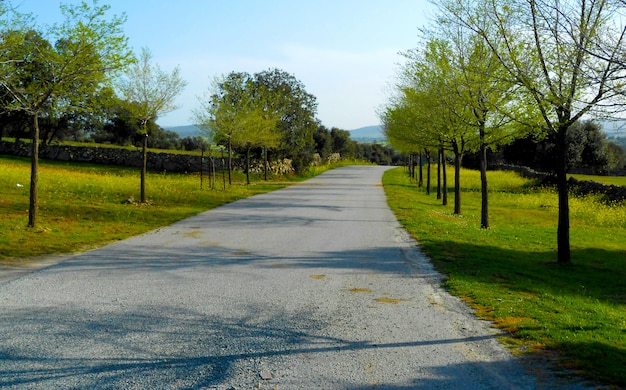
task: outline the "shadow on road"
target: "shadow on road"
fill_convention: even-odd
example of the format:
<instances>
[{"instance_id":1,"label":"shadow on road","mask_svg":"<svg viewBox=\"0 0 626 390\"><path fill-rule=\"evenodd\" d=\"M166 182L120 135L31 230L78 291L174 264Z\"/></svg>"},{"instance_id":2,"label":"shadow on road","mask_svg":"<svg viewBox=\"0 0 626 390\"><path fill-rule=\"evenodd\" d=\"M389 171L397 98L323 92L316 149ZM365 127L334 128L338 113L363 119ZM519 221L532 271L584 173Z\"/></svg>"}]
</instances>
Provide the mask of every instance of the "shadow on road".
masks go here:
<instances>
[{"instance_id":1,"label":"shadow on road","mask_svg":"<svg viewBox=\"0 0 626 390\"><path fill-rule=\"evenodd\" d=\"M283 313L261 320L255 316L240 318L211 317L198 312L184 311L173 307L167 308L159 307L139 307L129 312L67 310L62 307L6 310L0 322L0 329L18 326L28 343L24 344L17 340L9 340L0 347L0 387L54 387L69 383L78 388L126 388L132 385L144 388L198 388L226 384L243 369L249 369L251 382L258 381L261 360L272 359L279 362L282 357L300 354L328 354L371 349L394 349L401 350L423 348L436 344L472 343L491 338L487 336L452 339L381 344L341 339L314 334L315 330L323 328L325 323L316 323L312 332L304 332L298 329L311 328L309 313ZM452 366L430 368L428 375L416 382L421 388L457 386L457 373L469 371ZM82 356L79 351L94 343L100 356ZM250 313L268 312L265 307L248 308ZM475 365L474 370L485 370L485 362L468 364ZM190 334L182 329L195 329L197 333ZM288 373L274 373L277 378ZM380 384L383 388L400 388ZM159 353L161 349L175 352ZM350 383L346 382L344 388L350 388Z\"/></svg>"}]
</instances>

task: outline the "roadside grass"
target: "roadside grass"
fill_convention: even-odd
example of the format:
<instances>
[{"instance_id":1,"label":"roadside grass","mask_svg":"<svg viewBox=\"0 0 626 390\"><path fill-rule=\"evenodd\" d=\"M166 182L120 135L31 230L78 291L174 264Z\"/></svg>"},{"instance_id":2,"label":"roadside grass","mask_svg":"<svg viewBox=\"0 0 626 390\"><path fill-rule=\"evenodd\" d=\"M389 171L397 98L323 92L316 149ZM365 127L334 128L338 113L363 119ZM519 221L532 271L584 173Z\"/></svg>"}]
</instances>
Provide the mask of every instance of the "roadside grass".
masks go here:
<instances>
[{"instance_id":1,"label":"roadside grass","mask_svg":"<svg viewBox=\"0 0 626 390\"><path fill-rule=\"evenodd\" d=\"M39 221L36 229L27 228L29 201L30 163L28 159L0 156L0 255L0 263L19 263L27 261L30 257L81 251L149 231L235 200L284 187L289 183L285 181L254 182L251 186L244 185L245 177L240 173L235 173L233 186L227 184L224 192L219 174L214 190L208 189L209 184L205 177L203 189L200 188L200 178L198 174L148 173L146 184L147 204L127 203L128 198L139 199L139 169L40 161L39 186Z\"/></svg>"},{"instance_id":2,"label":"roadside grass","mask_svg":"<svg viewBox=\"0 0 626 390\"><path fill-rule=\"evenodd\" d=\"M385 172L383 182L389 203L399 220L416 239L425 253L446 277L445 286L450 292L460 297L473 307L478 317L492 321L494 326L506 332L502 340L514 353L534 353L552 357L559 365L594 380L618 386L626 386L626 204L605 205L594 196L570 197L572 266L563 267L556 264L556 230L558 209L556 193L552 190L534 188L533 182L510 172L488 172L491 229L480 229L480 180L478 171L462 171L462 216L453 215L453 188L450 188L450 205L443 207L433 191L429 196L410 180L402 168Z\"/></svg>"}]
</instances>

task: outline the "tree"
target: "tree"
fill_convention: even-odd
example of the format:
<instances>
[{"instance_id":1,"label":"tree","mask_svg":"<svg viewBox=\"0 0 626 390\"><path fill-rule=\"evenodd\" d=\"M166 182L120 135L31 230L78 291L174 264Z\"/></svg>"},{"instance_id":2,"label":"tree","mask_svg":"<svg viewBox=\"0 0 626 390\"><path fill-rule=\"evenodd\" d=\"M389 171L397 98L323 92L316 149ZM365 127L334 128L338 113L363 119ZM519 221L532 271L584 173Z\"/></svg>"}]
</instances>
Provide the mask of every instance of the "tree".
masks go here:
<instances>
[{"instance_id":1,"label":"tree","mask_svg":"<svg viewBox=\"0 0 626 390\"><path fill-rule=\"evenodd\" d=\"M496 2L444 0L440 4L458 24L473 31L483 39L506 70L507 77L520 88L520 96L532 102L535 109L540 111L543 122L543 131L547 131L555 139L558 162L555 172L558 191L559 209L557 239L559 264L571 264L571 256L569 232L570 224L567 175L568 171L568 133L571 126L586 115L616 108L623 90L623 82L626 71L626 64L623 59L626 51L624 41L626 30L616 22L623 3L609 0L515 0Z\"/></svg>"},{"instance_id":2,"label":"tree","mask_svg":"<svg viewBox=\"0 0 626 390\"><path fill-rule=\"evenodd\" d=\"M459 28L458 24L449 21L447 15L443 14L437 18L437 30L428 33L436 40L443 40L447 45L443 48L438 48L439 45L433 45L431 50L435 57L441 56L451 63L448 77L443 80L455 101L456 107L450 107L453 114L457 116L462 125L470 128L476 133L477 142L472 148L478 151L481 182L481 228L489 228L489 213L487 169L487 151L500 145L512 141L519 126L512 126L510 111L515 109L515 85L503 77L504 68L482 38L471 30Z\"/></svg>"},{"instance_id":3,"label":"tree","mask_svg":"<svg viewBox=\"0 0 626 390\"><path fill-rule=\"evenodd\" d=\"M333 150L332 140L330 132L324 125L320 125L313 135L314 140L315 144L315 150L320 156L321 160L326 160Z\"/></svg>"},{"instance_id":4,"label":"tree","mask_svg":"<svg viewBox=\"0 0 626 390\"><path fill-rule=\"evenodd\" d=\"M426 131L426 135L421 136L422 140L428 140L428 149L427 154L434 155L433 151L443 148L451 150L454 155L455 169L454 214L461 214L461 194L460 171L464 154L477 144L477 136L472 128L465 119L470 115L470 105L463 98L462 89L458 87L463 83L464 76L457 68L453 60L455 55L449 42L444 39L435 38L426 41L422 48L410 51L404 54L408 61L403 77L404 81L404 94L406 99L412 102L413 110L419 113L421 128Z\"/></svg>"},{"instance_id":5,"label":"tree","mask_svg":"<svg viewBox=\"0 0 626 390\"><path fill-rule=\"evenodd\" d=\"M351 139L349 131L343 130L336 128L331 128L332 149L334 153L339 153L342 158L354 158L356 155L356 142Z\"/></svg>"},{"instance_id":6,"label":"tree","mask_svg":"<svg viewBox=\"0 0 626 390\"><path fill-rule=\"evenodd\" d=\"M279 69L271 69L254 74L254 80L255 88L264 90L268 97L268 109L278 117L278 130L282 136L278 149L278 153L292 159L294 168L297 172L303 172L309 165L313 157L314 146L313 135L319 125L316 118L317 104L316 97L307 92L303 84L292 75Z\"/></svg>"},{"instance_id":7,"label":"tree","mask_svg":"<svg viewBox=\"0 0 626 390\"><path fill-rule=\"evenodd\" d=\"M609 144L599 124L594 121L586 120L577 122L570 127L567 136L568 151L567 151L568 169L573 168L581 169L598 174L605 174L610 170L609 155ZM535 135L531 134L527 137L518 139L509 146L502 147L504 158L507 162L524 165L534 169L550 172L555 172L559 163L556 150L557 146L554 134L550 134L540 139L536 139Z\"/></svg>"},{"instance_id":8,"label":"tree","mask_svg":"<svg viewBox=\"0 0 626 390\"><path fill-rule=\"evenodd\" d=\"M37 222L38 200L38 157L40 136L39 119L46 115L57 115L63 112L91 109L84 103L86 98L105 85L108 78L128 64L131 59L131 53L127 46L127 40L121 29L125 18L106 15L109 6L100 6L94 1L93 7L83 3L75 6L60 5L65 21L49 28L46 35L49 40L31 26L32 20L16 13L11 14L19 27L3 31L2 42L3 49L0 55L0 73L2 77L2 87L11 97L6 110L26 112L32 119L32 136L30 196L29 216L28 227L34 227Z\"/></svg>"},{"instance_id":9,"label":"tree","mask_svg":"<svg viewBox=\"0 0 626 390\"><path fill-rule=\"evenodd\" d=\"M383 131L393 148L409 156L409 175L414 179L414 157L418 156L420 170L418 186L422 186L422 153L429 154L437 143L437 132L436 125L428 119L435 111L422 105L426 100L427 91L419 87L413 78L415 74L409 72L408 78L403 80L404 84L398 87L397 95L382 114L381 119L383 126ZM430 184L427 180L426 192L429 193ZM428 167L430 173L430 163Z\"/></svg>"},{"instance_id":10,"label":"tree","mask_svg":"<svg viewBox=\"0 0 626 390\"><path fill-rule=\"evenodd\" d=\"M138 62L131 67L124 78L120 80L118 88L124 97L130 104L128 108L132 116L139 120L141 126L143 162L141 171L140 192L140 200L142 204L146 202L145 186L147 169L148 121L155 121L159 116L172 111L178 108L174 103L175 98L183 91L187 84L181 77L178 66L170 73L161 70L159 66L151 64L152 55L147 48L143 48Z\"/></svg>"},{"instance_id":11,"label":"tree","mask_svg":"<svg viewBox=\"0 0 626 390\"><path fill-rule=\"evenodd\" d=\"M607 157L608 161L609 169L612 172L623 170L626 165L626 148L612 141L607 142Z\"/></svg>"},{"instance_id":12,"label":"tree","mask_svg":"<svg viewBox=\"0 0 626 390\"><path fill-rule=\"evenodd\" d=\"M271 107L270 101L274 98L264 86L256 84L250 75L244 72L231 72L231 73L215 80L207 96L200 100L201 107L194 112L195 120L207 136L228 148L229 156L228 170L229 174L229 183L232 184L231 170L232 166L232 150L235 146L246 150L246 172L247 180L249 184L249 154L252 147L277 147L281 134L277 131L278 115Z\"/></svg>"},{"instance_id":13,"label":"tree","mask_svg":"<svg viewBox=\"0 0 626 390\"><path fill-rule=\"evenodd\" d=\"M606 134L602 132L601 126L597 123L593 121L580 121L571 127L580 132L584 141L584 145L579 158L573 165L577 167L590 170L593 174L607 174L609 170L609 163L608 144Z\"/></svg>"}]
</instances>

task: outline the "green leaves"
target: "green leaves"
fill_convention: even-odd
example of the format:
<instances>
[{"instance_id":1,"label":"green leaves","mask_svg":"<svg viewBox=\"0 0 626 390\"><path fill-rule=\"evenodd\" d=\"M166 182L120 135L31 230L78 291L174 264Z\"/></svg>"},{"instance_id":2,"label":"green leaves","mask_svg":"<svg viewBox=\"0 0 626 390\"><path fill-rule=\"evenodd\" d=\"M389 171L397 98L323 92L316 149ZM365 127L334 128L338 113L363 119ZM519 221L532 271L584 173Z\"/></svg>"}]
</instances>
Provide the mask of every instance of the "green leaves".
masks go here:
<instances>
[{"instance_id":1,"label":"green leaves","mask_svg":"<svg viewBox=\"0 0 626 390\"><path fill-rule=\"evenodd\" d=\"M52 109L59 111L70 111L83 110L87 108L86 102L89 96L96 93L118 71L126 67L133 58L122 29L125 18L115 17L106 17L109 6L98 6L96 1L92 7L84 2L78 5L62 5L61 9L65 19L62 23L46 28L35 26L35 19L27 15L11 14L9 22L3 26L2 36L1 73L5 76L2 86L13 98L9 105L9 109L29 112L33 114Z\"/></svg>"},{"instance_id":2,"label":"green leaves","mask_svg":"<svg viewBox=\"0 0 626 390\"><path fill-rule=\"evenodd\" d=\"M148 48L143 48L139 61L132 65L124 78L119 81L118 87L123 96L129 103L128 108L133 116L143 124L155 120L159 116L177 109L174 100L184 89L188 83L180 77L180 70L177 66L169 73L164 71L156 64L151 63L152 55Z\"/></svg>"},{"instance_id":3,"label":"green leaves","mask_svg":"<svg viewBox=\"0 0 626 390\"><path fill-rule=\"evenodd\" d=\"M208 96L200 100L201 107L195 112L195 118L208 135L219 143L227 143L228 138L235 146L248 147L259 147L296 149L303 143L307 145L312 143L312 135L316 128L315 114L316 106L315 97L307 93L301 83L288 73L275 69L251 75L244 72L232 72L221 78L216 79Z\"/></svg>"}]
</instances>

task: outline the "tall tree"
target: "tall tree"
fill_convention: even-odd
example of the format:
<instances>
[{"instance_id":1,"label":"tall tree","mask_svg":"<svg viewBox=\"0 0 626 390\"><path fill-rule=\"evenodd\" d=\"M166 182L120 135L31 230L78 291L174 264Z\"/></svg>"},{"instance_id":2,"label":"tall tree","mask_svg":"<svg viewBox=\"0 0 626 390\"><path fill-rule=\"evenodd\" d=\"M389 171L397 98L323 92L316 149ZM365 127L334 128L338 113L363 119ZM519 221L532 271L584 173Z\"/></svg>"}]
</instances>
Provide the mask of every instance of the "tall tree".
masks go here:
<instances>
[{"instance_id":1,"label":"tall tree","mask_svg":"<svg viewBox=\"0 0 626 390\"><path fill-rule=\"evenodd\" d=\"M196 123L217 142L228 147L229 155L228 171L229 175L229 183L232 184L231 170L232 166L232 147L238 147L246 150L246 165L247 179L249 183L249 152L252 147L277 147L281 134L278 130L277 126L279 118L276 112L270 108L270 102L273 98L263 86L256 84L247 72L232 72L231 73L215 80L206 97L200 100L200 107L194 113Z\"/></svg>"},{"instance_id":2,"label":"tall tree","mask_svg":"<svg viewBox=\"0 0 626 390\"><path fill-rule=\"evenodd\" d=\"M282 135L278 153L293 159L294 169L300 172L306 170L312 160L315 146L313 135L319 125L316 118L317 106L316 97L306 91L305 86L293 75L279 69L270 69L254 74L255 88L265 90L269 98L268 105L269 110L278 116L278 130Z\"/></svg>"},{"instance_id":3,"label":"tall tree","mask_svg":"<svg viewBox=\"0 0 626 390\"><path fill-rule=\"evenodd\" d=\"M177 109L174 100L184 89L188 83L181 78L178 66L170 73L164 71L156 64L151 64L152 56L148 48L143 48L138 62L131 66L125 77L120 80L119 89L126 100L131 103L128 108L132 116L139 120L143 137L142 149L143 159L140 184L140 203L146 203L146 195L145 186L147 170L147 150L149 133L148 128L149 121L155 121L159 116Z\"/></svg>"},{"instance_id":4,"label":"tall tree","mask_svg":"<svg viewBox=\"0 0 626 390\"><path fill-rule=\"evenodd\" d=\"M321 160L326 160L333 150L332 140L330 132L324 125L320 125L316 131L313 136L315 144L315 150L320 156Z\"/></svg>"},{"instance_id":5,"label":"tall tree","mask_svg":"<svg viewBox=\"0 0 626 390\"><path fill-rule=\"evenodd\" d=\"M439 4L457 23L481 36L505 69L509 79L520 87L520 97L533 102L534 109L539 110L543 121L543 131L547 131L556 140L558 163L555 172L558 190L559 211L557 235L558 264L571 264L569 204L567 174L570 167L567 158L569 129L577 121L586 116L620 107L618 101L622 94L626 72L626 63L624 55L626 51L626 28L620 24L619 16L623 8L623 2L610 0L528 0L490 1L442 0Z\"/></svg>"},{"instance_id":6,"label":"tall tree","mask_svg":"<svg viewBox=\"0 0 626 390\"><path fill-rule=\"evenodd\" d=\"M99 6L96 1L90 6L84 2L78 5L60 5L64 19L62 23L51 26L44 35L28 24L33 21L15 13L6 13L16 20L24 20L20 28L9 31L3 31L3 45L5 49L0 54L0 72L3 76L2 87L11 95L11 100L5 109L26 112L32 119L32 135L30 199L28 227L33 227L37 224L38 204L38 157L40 136L39 120L42 116L77 110L90 109L84 103L86 97L105 86L107 79L130 62L132 56L122 29L125 18L107 15L108 6Z\"/></svg>"}]
</instances>

